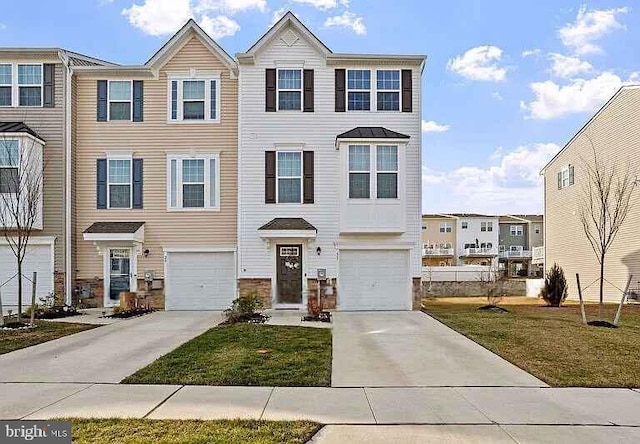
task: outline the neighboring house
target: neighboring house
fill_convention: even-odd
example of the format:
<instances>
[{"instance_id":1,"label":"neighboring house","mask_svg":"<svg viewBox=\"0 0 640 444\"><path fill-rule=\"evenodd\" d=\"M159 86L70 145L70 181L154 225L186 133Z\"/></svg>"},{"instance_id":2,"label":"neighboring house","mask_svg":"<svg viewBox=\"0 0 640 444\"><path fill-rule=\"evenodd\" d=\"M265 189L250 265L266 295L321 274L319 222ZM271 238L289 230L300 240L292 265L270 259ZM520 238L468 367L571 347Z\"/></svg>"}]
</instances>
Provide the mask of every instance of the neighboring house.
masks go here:
<instances>
[{"instance_id":1,"label":"neighboring house","mask_svg":"<svg viewBox=\"0 0 640 444\"><path fill-rule=\"evenodd\" d=\"M625 171L627 165L635 175L640 171L640 85L629 85L621 88L586 124L542 170L544 178L545 218L544 241L546 269L556 263L562 267L569 284L569 297L578 298L575 273L579 273L585 299L598 300L598 284L589 285L599 279L599 263L584 233L580 217L583 204L584 189L588 185L584 162L593 162L593 149L597 152L598 159L610 167L617 165L619 173ZM634 276L632 286L637 291L640 279L640 242L637 228L640 223L640 191L636 187L632 201L632 208L609 251L605 261L605 300L618 301L630 274Z\"/></svg>"},{"instance_id":2,"label":"neighboring house","mask_svg":"<svg viewBox=\"0 0 640 444\"><path fill-rule=\"evenodd\" d=\"M126 66L78 67L74 69L73 173L75 188L74 213L76 217L73 241L76 255L73 267L78 299L85 303L101 306L117 305L121 291L137 291L152 295L154 305L168 309L226 309L236 296L236 255L238 95L237 67L234 60L191 20L143 65Z\"/></svg>"},{"instance_id":3,"label":"neighboring house","mask_svg":"<svg viewBox=\"0 0 640 444\"><path fill-rule=\"evenodd\" d=\"M320 290L326 298L327 305L342 310L405 310L419 307L421 271L420 213L421 202L421 81L425 57L413 55L334 54L289 11L246 52L237 55L240 70L239 205L238 221L240 294L258 294L267 306L300 308Z\"/></svg>"},{"instance_id":4,"label":"neighboring house","mask_svg":"<svg viewBox=\"0 0 640 444\"><path fill-rule=\"evenodd\" d=\"M457 265L474 265L497 266L499 231L499 217L479 214L456 213L445 215L455 219L456 223L456 244Z\"/></svg>"},{"instance_id":5,"label":"neighboring house","mask_svg":"<svg viewBox=\"0 0 640 444\"><path fill-rule=\"evenodd\" d=\"M537 257L535 263L533 260L533 252L534 248L543 246L543 215L504 215L499 217L499 257L500 263L509 277L515 277L540 276L542 271L540 266L543 258Z\"/></svg>"},{"instance_id":6,"label":"neighboring house","mask_svg":"<svg viewBox=\"0 0 640 444\"><path fill-rule=\"evenodd\" d=\"M422 216L422 233L421 237L423 246L422 259L423 266L451 266L456 265L457 261L456 254L456 245L457 221L454 217L435 214L426 214Z\"/></svg>"},{"instance_id":7,"label":"neighboring house","mask_svg":"<svg viewBox=\"0 0 640 444\"><path fill-rule=\"evenodd\" d=\"M71 113L69 102L69 70L79 65L101 65L105 62L58 48L0 48L0 192L11 195L10 178L18 176L18 169L25 166L21 160L29 157L43 168L41 189L40 208L23 265L24 284L23 305L30 304L31 285L30 280L34 271L38 272L37 293L38 299L54 293L59 301L65 300L70 303L71 287L71 245L67 242L71 228L71 189L66 167L69 161ZM13 277L17 271L16 259L3 235L0 239L0 285L6 283L1 289L4 308L15 310L17 303L17 280ZM32 158L29 152L38 152Z\"/></svg>"}]
</instances>

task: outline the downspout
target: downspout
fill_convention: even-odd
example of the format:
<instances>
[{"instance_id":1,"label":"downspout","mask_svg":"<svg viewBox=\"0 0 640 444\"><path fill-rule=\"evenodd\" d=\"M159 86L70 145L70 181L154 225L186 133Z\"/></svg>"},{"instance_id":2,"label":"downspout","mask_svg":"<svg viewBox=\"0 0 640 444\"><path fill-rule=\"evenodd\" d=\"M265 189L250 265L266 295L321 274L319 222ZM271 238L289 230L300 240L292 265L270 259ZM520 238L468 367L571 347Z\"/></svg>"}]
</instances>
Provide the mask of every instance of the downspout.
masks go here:
<instances>
[{"instance_id":1,"label":"downspout","mask_svg":"<svg viewBox=\"0 0 640 444\"><path fill-rule=\"evenodd\" d=\"M65 210L65 302L68 306L72 304L72 249L71 245L72 233L72 224L71 220L72 214L72 179L71 181L72 168L71 155L72 157L71 134L71 94L73 69L70 65L69 58L61 51L60 55L67 72L65 84L65 197L66 201Z\"/></svg>"}]
</instances>

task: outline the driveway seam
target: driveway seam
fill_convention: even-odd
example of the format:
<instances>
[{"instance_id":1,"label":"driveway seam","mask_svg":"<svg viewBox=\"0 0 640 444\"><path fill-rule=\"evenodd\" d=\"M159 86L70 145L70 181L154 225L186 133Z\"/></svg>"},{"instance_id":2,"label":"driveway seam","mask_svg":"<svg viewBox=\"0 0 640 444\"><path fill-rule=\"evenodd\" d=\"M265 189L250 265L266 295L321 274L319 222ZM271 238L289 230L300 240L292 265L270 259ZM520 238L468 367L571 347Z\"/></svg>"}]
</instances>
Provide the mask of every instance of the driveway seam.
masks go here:
<instances>
[{"instance_id":1,"label":"driveway seam","mask_svg":"<svg viewBox=\"0 0 640 444\"><path fill-rule=\"evenodd\" d=\"M267 407L272 396L276 388L277 387L272 387L266 402L259 417L259 420L262 420Z\"/></svg>"},{"instance_id":2,"label":"driveway seam","mask_svg":"<svg viewBox=\"0 0 640 444\"><path fill-rule=\"evenodd\" d=\"M75 395L79 393L88 389L97 384L89 383L89 385L57 400L44 406L37 409L19 418L19 419L23 419L40 411L54 405Z\"/></svg>"},{"instance_id":3,"label":"driveway seam","mask_svg":"<svg viewBox=\"0 0 640 444\"><path fill-rule=\"evenodd\" d=\"M362 389L371 412L375 423L378 424L379 424L374 411L371 403L368 397L368 394L366 388L362 387Z\"/></svg>"},{"instance_id":4,"label":"driveway seam","mask_svg":"<svg viewBox=\"0 0 640 444\"><path fill-rule=\"evenodd\" d=\"M499 424L494 420L478 406L475 404L461 393L454 387L451 387L451 391L452 390L459 396L476 410L489 421L494 424Z\"/></svg>"},{"instance_id":5,"label":"driveway seam","mask_svg":"<svg viewBox=\"0 0 640 444\"><path fill-rule=\"evenodd\" d=\"M186 386L182 385L181 385L164 399L154 407L142 417L142 420L146 418L164 404L179 391L184 387Z\"/></svg>"},{"instance_id":6,"label":"driveway seam","mask_svg":"<svg viewBox=\"0 0 640 444\"><path fill-rule=\"evenodd\" d=\"M516 443L520 443L519 442L515 437L511 435L511 433L499 424L496 424L500 430L501 430L511 439Z\"/></svg>"}]
</instances>

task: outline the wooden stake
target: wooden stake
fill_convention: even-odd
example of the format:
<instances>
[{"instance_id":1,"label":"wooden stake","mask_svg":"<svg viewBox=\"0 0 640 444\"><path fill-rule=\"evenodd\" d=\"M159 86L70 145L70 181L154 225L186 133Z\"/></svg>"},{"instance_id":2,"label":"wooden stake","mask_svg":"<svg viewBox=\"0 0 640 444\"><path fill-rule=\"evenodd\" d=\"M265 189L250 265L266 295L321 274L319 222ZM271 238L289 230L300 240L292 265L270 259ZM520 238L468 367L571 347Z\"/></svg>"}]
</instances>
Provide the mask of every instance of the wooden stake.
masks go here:
<instances>
[{"instance_id":1,"label":"wooden stake","mask_svg":"<svg viewBox=\"0 0 640 444\"><path fill-rule=\"evenodd\" d=\"M37 272L34 271L33 274L32 286L31 303L31 315L30 324L33 326L35 323L35 312L36 306L35 304L36 292Z\"/></svg>"},{"instance_id":2,"label":"wooden stake","mask_svg":"<svg viewBox=\"0 0 640 444\"><path fill-rule=\"evenodd\" d=\"M627 282L625 289L622 295L618 309L613 323L616 326L618 326L624 301L628 292L633 275L630 275Z\"/></svg>"},{"instance_id":3,"label":"wooden stake","mask_svg":"<svg viewBox=\"0 0 640 444\"><path fill-rule=\"evenodd\" d=\"M583 324L584 323L586 326L587 322L584 305L581 288L580 282L579 275L580 274L576 273L577 286L578 290L580 306Z\"/></svg>"}]
</instances>

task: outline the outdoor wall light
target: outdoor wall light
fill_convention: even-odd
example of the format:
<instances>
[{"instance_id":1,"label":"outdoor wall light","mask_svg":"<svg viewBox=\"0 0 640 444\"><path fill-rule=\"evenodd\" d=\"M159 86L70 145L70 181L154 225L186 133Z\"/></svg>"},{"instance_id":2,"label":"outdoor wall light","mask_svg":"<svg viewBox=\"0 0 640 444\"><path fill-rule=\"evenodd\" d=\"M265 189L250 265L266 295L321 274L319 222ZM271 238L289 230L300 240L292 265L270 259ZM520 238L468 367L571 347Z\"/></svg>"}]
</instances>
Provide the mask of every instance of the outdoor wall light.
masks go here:
<instances>
[{"instance_id":1,"label":"outdoor wall light","mask_svg":"<svg viewBox=\"0 0 640 444\"><path fill-rule=\"evenodd\" d=\"M316 249L316 252L318 256L322 254L321 253L322 250L320 246L319 245Z\"/></svg>"},{"instance_id":2,"label":"outdoor wall light","mask_svg":"<svg viewBox=\"0 0 640 444\"><path fill-rule=\"evenodd\" d=\"M150 250L149 249L145 249L143 252L144 257L147 258L149 256L150 252Z\"/></svg>"}]
</instances>

